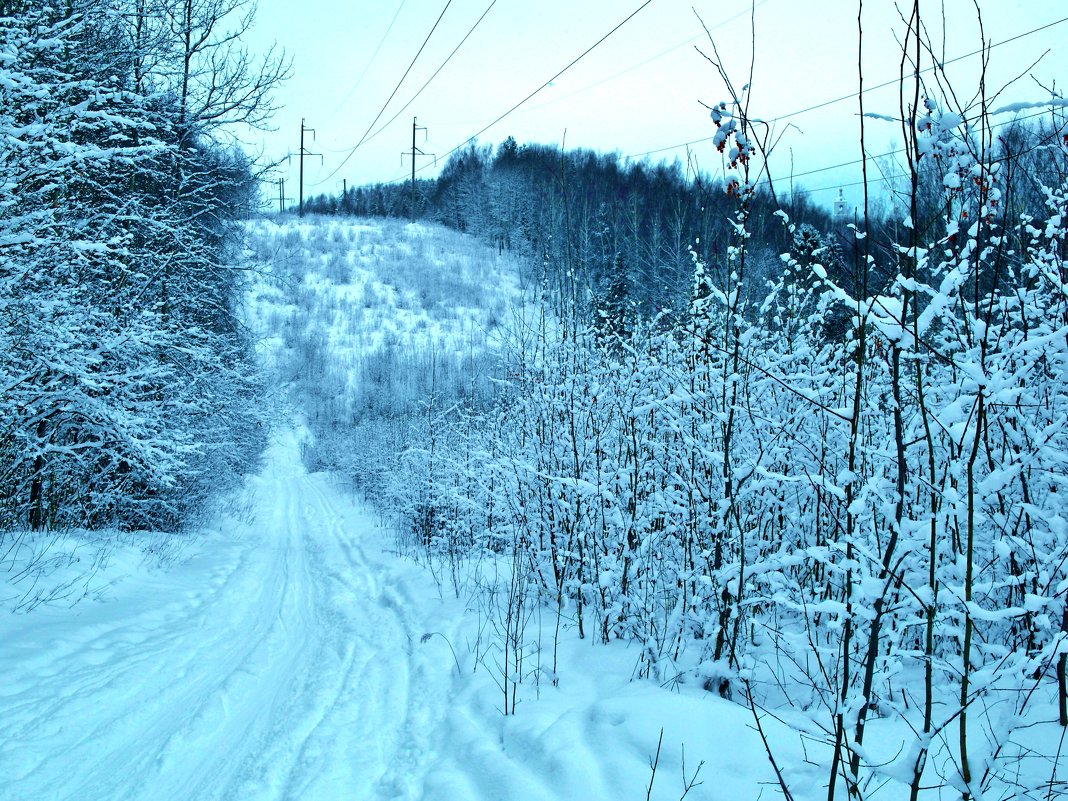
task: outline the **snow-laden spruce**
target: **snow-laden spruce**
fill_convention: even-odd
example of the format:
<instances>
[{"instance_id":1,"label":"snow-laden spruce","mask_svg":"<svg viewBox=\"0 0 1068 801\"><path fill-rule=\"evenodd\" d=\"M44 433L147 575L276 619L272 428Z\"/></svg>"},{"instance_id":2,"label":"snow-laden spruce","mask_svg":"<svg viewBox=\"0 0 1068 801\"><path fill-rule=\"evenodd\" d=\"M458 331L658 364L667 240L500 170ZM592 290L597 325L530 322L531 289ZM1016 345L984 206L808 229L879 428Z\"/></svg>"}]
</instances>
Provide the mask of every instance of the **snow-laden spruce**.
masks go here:
<instances>
[{"instance_id":1,"label":"snow-laden spruce","mask_svg":"<svg viewBox=\"0 0 1068 801\"><path fill-rule=\"evenodd\" d=\"M229 485L253 462L265 438L256 411L258 388L247 336L234 315L240 288L233 223L247 208L255 187L246 158L211 139L221 123L244 117L255 123L266 108L270 77L258 81L249 63L229 59L221 29L229 6L156 2L129 4L81 0L58 7L16 3L0 21L0 340L5 357L0 365L0 528L178 528L214 492Z\"/></svg>"}]
</instances>

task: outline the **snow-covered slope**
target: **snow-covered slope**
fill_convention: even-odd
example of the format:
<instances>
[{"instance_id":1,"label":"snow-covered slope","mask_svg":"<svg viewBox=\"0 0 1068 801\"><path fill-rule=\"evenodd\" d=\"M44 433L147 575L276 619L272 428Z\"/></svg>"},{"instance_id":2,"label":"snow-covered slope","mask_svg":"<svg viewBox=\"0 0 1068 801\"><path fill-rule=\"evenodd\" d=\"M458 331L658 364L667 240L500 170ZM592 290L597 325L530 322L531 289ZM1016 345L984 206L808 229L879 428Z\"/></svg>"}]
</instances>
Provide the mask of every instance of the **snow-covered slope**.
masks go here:
<instances>
[{"instance_id":1,"label":"snow-covered slope","mask_svg":"<svg viewBox=\"0 0 1068 801\"><path fill-rule=\"evenodd\" d=\"M522 685L514 714L504 715L492 607L452 593L448 580L392 553L395 535L349 495L336 475L307 472L301 463L310 438L293 393L279 401L281 419L262 472L201 537L164 565L134 558L129 548L94 574L94 591L80 603L43 603L0 619L0 801L201 801L329 801L355 799L450 801L753 799L779 795L775 774L750 711L681 680L664 686L632 677L639 653L622 642L597 647L576 637L552 638L557 621L548 611L534 609L524 626L539 655L555 652L555 673L539 664L528 669L541 679ZM293 374L309 353L345 389L365 355L378 349L453 348L465 336L491 348L491 317L503 317L516 283L481 270L477 246L442 230L337 222L294 224L257 240L279 244L258 254L268 267L252 294L250 322L262 328L264 361L283 385L308 390ZM795 799L823 798L828 757L824 746L766 715L760 721ZM319 263L295 281L279 260L317 252ZM307 319L317 327L317 347L304 355L294 343L308 342ZM319 313L308 318L286 300L295 294ZM453 242L463 255L444 253L442 242ZM477 282L487 288L485 298L471 298ZM421 296L418 289L436 281L438 288ZM396 250L423 260L393 259ZM488 587L491 563L478 580ZM428 279L426 264L443 271Z\"/></svg>"},{"instance_id":2,"label":"snow-covered slope","mask_svg":"<svg viewBox=\"0 0 1068 801\"><path fill-rule=\"evenodd\" d=\"M266 471L249 485L247 523L234 519L200 541L197 554L171 571L127 579L107 601L81 603L72 610L39 608L32 616L3 617L0 705L0 799L315 799L411 797L427 762L426 747L444 711L454 668L443 643L420 644L419 604L410 596L424 581L410 565L384 555L377 544L382 532L332 488L324 475L309 476L301 469L296 435L283 431L270 451Z\"/></svg>"}]
</instances>

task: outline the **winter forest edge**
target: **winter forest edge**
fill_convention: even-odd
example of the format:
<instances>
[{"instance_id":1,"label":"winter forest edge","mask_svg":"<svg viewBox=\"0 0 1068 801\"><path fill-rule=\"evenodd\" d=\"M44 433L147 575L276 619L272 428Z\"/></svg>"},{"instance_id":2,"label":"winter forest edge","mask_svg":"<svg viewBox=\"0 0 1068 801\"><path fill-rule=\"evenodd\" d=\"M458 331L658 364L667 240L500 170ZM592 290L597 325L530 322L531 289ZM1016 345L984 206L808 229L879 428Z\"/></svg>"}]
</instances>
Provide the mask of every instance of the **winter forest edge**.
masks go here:
<instances>
[{"instance_id":1,"label":"winter forest edge","mask_svg":"<svg viewBox=\"0 0 1068 801\"><path fill-rule=\"evenodd\" d=\"M363 187L308 200L304 222L289 214L246 223L259 205L258 166L225 137L227 125L267 123L284 58L251 56L220 32L249 26L248 7L223 0L73 2L58 8L0 0L0 182L0 334L3 338L0 521L4 546L36 530L186 531L201 524L205 507L256 469L278 406L242 312L250 276L275 261L286 266L338 217L418 219L480 240L515 263L516 295L481 320L494 345L412 350L377 342L344 373L329 369L330 339L310 324L287 329L287 395L312 432L302 456L309 470L329 471L395 526L398 547L490 623L478 665L496 675L501 712L519 715L530 688L567 682L555 659L561 639L632 643L635 679L698 687L752 711L789 720L811 746L825 797L1055 798L1066 789L1060 750L1068 721L1068 527L1063 506L1068 448L1068 104L1056 96L1023 123L988 99L984 85L949 87L933 62L917 4L904 10L899 116L905 177L844 219L781 189L762 167L774 142L708 41L704 49L728 99L709 107L723 179L692 178L679 167L623 164L616 156L515 142L463 148L433 181ZM425 303L466 294L441 273L411 277ZM301 275L273 273L288 304L314 315ZM783 797L794 797L773 738L763 740Z\"/></svg>"}]
</instances>

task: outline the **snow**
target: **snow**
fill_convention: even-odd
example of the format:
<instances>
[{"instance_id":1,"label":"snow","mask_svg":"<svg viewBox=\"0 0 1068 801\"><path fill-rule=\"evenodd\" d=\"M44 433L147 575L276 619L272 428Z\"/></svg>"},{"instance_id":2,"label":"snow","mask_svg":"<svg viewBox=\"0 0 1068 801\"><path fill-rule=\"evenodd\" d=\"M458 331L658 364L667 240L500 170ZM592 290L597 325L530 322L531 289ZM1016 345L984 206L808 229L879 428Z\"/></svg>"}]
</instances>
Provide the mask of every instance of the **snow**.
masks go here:
<instances>
[{"instance_id":1,"label":"snow","mask_svg":"<svg viewBox=\"0 0 1068 801\"><path fill-rule=\"evenodd\" d=\"M744 709L694 686L631 682L639 652L624 645L591 648L588 641L562 638L555 672L545 665L538 682L520 684L516 715L505 716L492 654L479 650L480 620L466 599L444 598L428 570L390 552L396 536L322 473L306 473L300 456L311 435L301 423L281 423L262 469L195 540L144 534L71 535L60 540L27 541L1 588L9 614L0 619L0 667L6 679L0 692L0 800L298 799L305 801L344 799L612 799L645 793L661 728L664 734L651 799L674 799L683 794L683 775L693 783L688 799L716 798L725 786L741 798L774 776ZM374 226L341 226L345 281L308 273L303 286L329 309L334 303L393 327L401 337L452 338L440 318L394 305L411 284L385 285L357 247L361 237L381 236ZM286 342L277 329L293 316L270 278L252 289L250 320L262 332L261 355L266 365L279 364ZM353 359L382 343L366 326L346 335L346 317L332 309L325 323L334 358ZM390 313L352 306L373 285ZM338 233L316 223L286 228L306 240ZM426 238L429 233L413 226L407 235Z\"/></svg>"},{"instance_id":2,"label":"snow","mask_svg":"<svg viewBox=\"0 0 1068 801\"><path fill-rule=\"evenodd\" d=\"M892 115L885 114L868 111L870 112L865 112L864 117L881 121L899 123L900 119Z\"/></svg>"},{"instance_id":3,"label":"snow","mask_svg":"<svg viewBox=\"0 0 1068 801\"><path fill-rule=\"evenodd\" d=\"M446 687L450 667L433 648L415 649L419 631L407 593L420 586L406 566L375 549L376 531L368 519L339 497L324 476L307 476L300 467L297 437L284 432L271 450L266 471L249 485L250 522L229 519L215 534L205 536L187 560L172 570L129 574L105 601L37 611L32 618L12 615L2 620L4 687L0 701L0 798L157 799L383 797L418 774L422 739L442 707L428 702Z\"/></svg>"},{"instance_id":4,"label":"snow","mask_svg":"<svg viewBox=\"0 0 1068 801\"><path fill-rule=\"evenodd\" d=\"M1005 113L1018 113L1024 111L1036 109L1051 109L1068 107L1068 99L1054 96L1047 99L1039 101L1010 103L999 107L989 113L995 115Z\"/></svg>"},{"instance_id":5,"label":"snow","mask_svg":"<svg viewBox=\"0 0 1068 801\"><path fill-rule=\"evenodd\" d=\"M225 517L168 569L123 561L104 570L113 583L102 597L75 605L42 605L31 613L1 618L0 799L247 799L547 799L566 798L613 799L645 790L661 727L665 734L651 798L672 800L681 794L684 750L688 779L704 763L688 798L743 797L773 777L746 709L693 687L666 688L629 679L636 653L623 646L593 649L576 639L562 646L559 688L545 680L537 694L529 687L516 716L502 716L497 688L462 643L472 634L463 602L442 600L422 568L387 552L392 535L336 488L326 474L307 474L300 466L300 436L292 429L278 433L263 470L234 505L243 512Z\"/></svg>"},{"instance_id":6,"label":"snow","mask_svg":"<svg viewBox=\"0 0 1068 801\"><path fill-rule=\"evenodd\" d=\"M730 701L702 685L723 675L721 663L678 664L678 675L652 680L637 641L602 645L578 638L571 611L524 606L521 683L511 687L502 677L501 607L480 600L479 592L508 592L509 564L488 553L465 565L456 598L449 579L393 552L397 538L376 513L352 498L338 475L306 471L302 464L312 436L297 414L280 401L279 424L261 472L224 503L198 538L177 540L162 534L72 533L52 541L27 537L0 577L0 671L0 801L32 799L160 799L490 801L513 799L750 799L781 796L768 749L797 801L826 798L832 736L830 710L786 660L775 661L781 643L807 634L757 623L738 674L772 700L754 714L737 691ZM282 285L304 299L332 367L354 381L356 362L376 348L458 347L474 325L493 348L488 317L467 288L437 278L440 267L486 283L473 250L457 263L437 251L440 233L420 226L394 227L389 236L373 225L295 221L268 234L279 242L295 236L318 262L293 283L267 269L250 294L247 316L261 336L262 361L280 375L302 357L292 331L299 314ZM918 680L886 669L880 679L896 686L912 717L870 709L862 757L885 787L869 797L902 797L917 750L915 696L903 690ZM858 620L887 592L886 580L861 568L879 561L873 552L836 566L856 572ZM814 598L802 608L781 587L773 600L833 629L850 611L839 598ZM1005 749L1045 755L1053 724L1030 712L1041 725L1005 729ZM871 322L892 342L901 338L900 297L870 299ZM1030 595L1020 607L966 606L973 618L996 619L1059 610ZM828 564L833 544L776 558ZM946 404L939 422L952 430L967 417L965 408ZM948 741L934 737L930 759L943 765L953 758ZM457 296L451 308L420 292L427 286ZM510 279L486 293L490 302L518 291ZM861 708L854 693L842 711L849 727ZM577 479L560 479L574 496L595 489ZM867 487L853 501L855 515L870 513ZM748 566L748 579L773 573L771 563ZM808 478L844 500L845 490L822 478ZM834 475L841 486L861 478L843 467ZM959 797L948 783L923 798ZM515 695L515 714L505 714L505 686ZM1034 693L1049 711L1050 688ZM976 671L974 687L995 677ZM366 303L370 286L381 302Z\"/></svg>"}]
</instances>

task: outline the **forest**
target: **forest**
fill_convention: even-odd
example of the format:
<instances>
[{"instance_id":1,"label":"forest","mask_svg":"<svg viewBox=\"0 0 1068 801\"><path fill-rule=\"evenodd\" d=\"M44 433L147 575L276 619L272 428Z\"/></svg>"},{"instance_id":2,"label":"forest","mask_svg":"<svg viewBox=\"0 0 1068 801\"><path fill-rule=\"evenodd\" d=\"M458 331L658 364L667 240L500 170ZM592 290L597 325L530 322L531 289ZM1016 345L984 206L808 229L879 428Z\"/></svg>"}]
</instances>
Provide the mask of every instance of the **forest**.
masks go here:
<instances>
[{"instance_id":1,"label":"forest","mask_svg":"<svg viewBox=\"0 0 1068 801\"><path fill-rule=\"evenodd\" d=\"M414 196L410 186L400 183L355 187L338 196L317 196L304 203L309 213L428 220L482 238L502 252L510 252L542 267L556 294L563 292L562 275L573 270L585 303L624 304L646 319L665 309L679 310L685 305L692 278L691 250L707 258L729 234L731 201L720 181L692 174L680 164L625 163L617 154L578 150L566 151L554 145L519 144L510 136L495 148L471 143L451 156L435 180L416 180ZM778 255L791 247L792 237L773 214L778 206L766 183L754 195L750 220L755 245L754 270L771 279L778 272ZM838 225L827 210L796 192L789 212L817 248L822 235L834 240Z\"/></svg>"},{"instance_id":2,"label":"forest","mask_svg":"<svg viewBox=\"0 0 1068 801\"><path fill-rule=\"evenodd\" d=\"M224 28L238 35L251 19L241 4L224 0L91 0L51 4L19 0L0 1L0 306L0 528L6 530L83 528L182 529L220 488L235 485L256 462L267 433L258 403L261 389L250 338L236 314L242 291L240 224L257 202L258 184L254 164L222 134L226 125L263 123L271 112L269 89L283 77L287 66L270 53L259 62L240 49L238 39L221 37Z\"/></svg>"},{"instance_id":3,"label":"forest","mask_svg":"<svg viewBox=\"0 0 1068 801\"><path fill-rule=\"evenodd\" d=\"M750 710L757 729L772 710L814 744L828 799L870 797L892 780L913 800L949 788L956 798L1052 798L1065 792L1059 738L1068 730L1068 128L1064 97L999 107L984 83L953 91L915 3L904 8L899 109L902 180L878 192L867 184L857 213L838 217L765 174L769 143L747 97L721 68L724 99L708 108L722 175L533 143L470 144L452 155L435 180L356 187L308 201L306 227L326 229L325 215L389 218L382 230L416 232L438 223L516 263L515 297L507 304L471 288L491 281L475 266L416 245L330 311L354 333L382 296L447 317L441 298L476 308L461 336L415 350L396 338L367 336L343 372L327 369L339 343L311 311L326 280L288 273L282 256L316 238L305 230L247 246L245 221L259 205L259 168L226 135L228 125L264 125L272 110L270 93L289 68L274 52L254 58L239 43L252 15L239 0L72 0L54 7L26 0L0 0L0 543L27 530L185 530L258 465L273 424L267 374L244 319L248 273L270 263L283 322L277 380L310 432L298 449L309 472L328 471L396 527L399 549L424 564L480 624L474 662L492 668L504 717L534 688L560 685L562 640L629 644L636 677L674 688L690 685ZM349 239L338 233L311 262L346 276ZM303 559L306 532L291 522L288 542ZM760 730L783 797L792 790ZM323 530L339 529L322 501ZM354 568L353 550L333 543Z\"/></svg>"},{"instance_id":4,"label":"forest","mask_svg":"<svg viewBox=\"0 0 1068 801\"><path fill-rule=\"evenodd\" d=\"M717 181L687 179L681 167L621 163L619 157L506 141L495 149L472 144L452 157L436 181L354 188L307 204L321 214L425 218L521 255L528 302L507 321L503 356L385 351L363 365L350 404L317 409L315 426L343 446L310 454L318 466L339 470L406 531L406 545L461 596L479 596L499 638L498 666L504 713L514 712L524 684L556 680L555 643L568 632L599 642L628 641L639 649L635 673L664 683L691 682L757 710L789 710L809 720L813 737L829 748L825 786L860 797L889 776L916 798L932 787L952 786L965 798L1056 795L1058 757L1032 726L1047 713L1068 727L1068 534L1064 512L1068 354L1068 138L1063 99L998 109L979 84L968 102L920 71L934 49L913 6L903 46L900 111L904 179L877 198L873 181L859 213L841 220L809 202L781 202L761 168L766 141L725 73L728 98L711 112L726 173ZM422 375L417 392L381 392L383 375ZM551 643L530 628L545 608L556 617ZM479 586L480 569L508 561L505 579ZM899 750L887 756L868 735L871 729L891 735Z\"/></svg>"}]
</instances>

